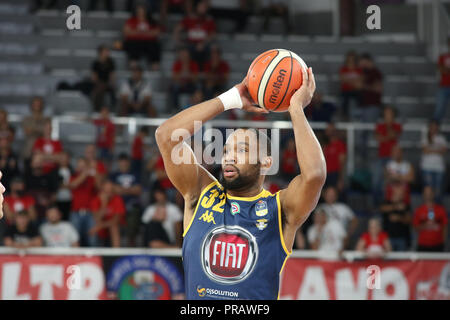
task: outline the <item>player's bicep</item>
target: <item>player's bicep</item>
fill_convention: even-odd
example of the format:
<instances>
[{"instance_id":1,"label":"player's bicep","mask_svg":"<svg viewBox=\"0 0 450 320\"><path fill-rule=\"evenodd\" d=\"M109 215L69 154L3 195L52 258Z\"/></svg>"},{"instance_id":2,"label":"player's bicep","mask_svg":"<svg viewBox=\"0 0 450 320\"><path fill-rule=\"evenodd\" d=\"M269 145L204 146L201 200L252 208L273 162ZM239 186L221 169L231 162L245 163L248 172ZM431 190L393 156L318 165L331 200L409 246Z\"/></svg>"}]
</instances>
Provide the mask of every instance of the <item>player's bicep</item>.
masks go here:
<instances>
[{"instance_id":1,"label":"player's bicep","mask_svg":"<svg viewBox=\"0 0 450 320\"><path fill-rule=\"evenodd\" d=\"M293 225L300 226L308 217L310 213L314 210L318 203L323 185L323 179L307 178L301 175L297 175L290 183L287 188L282 190L280 193L280 200L283 211L286 216L287 222Z\"/></svg>"}]
</instances>

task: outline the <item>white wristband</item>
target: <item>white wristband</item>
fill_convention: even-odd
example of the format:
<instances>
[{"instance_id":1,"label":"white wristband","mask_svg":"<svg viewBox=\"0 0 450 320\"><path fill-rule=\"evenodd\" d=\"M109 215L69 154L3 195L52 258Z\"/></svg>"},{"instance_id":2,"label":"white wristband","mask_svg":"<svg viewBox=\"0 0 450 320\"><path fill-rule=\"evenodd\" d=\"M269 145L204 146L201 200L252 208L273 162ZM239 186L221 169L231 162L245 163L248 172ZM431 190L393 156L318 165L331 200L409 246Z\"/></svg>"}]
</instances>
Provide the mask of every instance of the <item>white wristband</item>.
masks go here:
<instances>
[{"instance_id":1,"label":"white wristband","mask_svg":"<svg viewBox=\"0 0 450 320\"><path fill-rule=\"evenodd\" d=\"M226 111L230 109L240 109L244 106L243 105L238 89L234 87L229 90L225 92L218 96L219 100L220 99L224 106L224 111Z\"/></svg>"}]
</instances>

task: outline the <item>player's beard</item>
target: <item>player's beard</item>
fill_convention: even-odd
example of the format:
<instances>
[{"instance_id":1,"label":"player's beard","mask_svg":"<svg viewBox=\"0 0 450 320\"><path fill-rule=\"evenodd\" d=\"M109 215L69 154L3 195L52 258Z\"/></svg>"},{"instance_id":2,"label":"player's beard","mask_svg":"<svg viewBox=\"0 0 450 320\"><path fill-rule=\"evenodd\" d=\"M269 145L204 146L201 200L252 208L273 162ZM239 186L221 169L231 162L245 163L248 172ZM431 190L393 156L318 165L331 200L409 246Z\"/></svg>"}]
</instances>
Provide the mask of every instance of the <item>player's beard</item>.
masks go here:
<instances>
[{"instance_id":1,"label":"player's beard","mask_svg":"<svg viewBox=\"0 0 450 320\"><path fill-rule=\"evenodd\" d=\"M259 163L251 167L246 174L242 175L240 170L236 166L235 168L237 172L237 177L231 180L228 180L223 176L223 169L220 174L220 182L223 187L227 190L238 191L245 191L254 186L258 181L260 174L260 170L261 164Z\"/></svg>"}]
</instances>

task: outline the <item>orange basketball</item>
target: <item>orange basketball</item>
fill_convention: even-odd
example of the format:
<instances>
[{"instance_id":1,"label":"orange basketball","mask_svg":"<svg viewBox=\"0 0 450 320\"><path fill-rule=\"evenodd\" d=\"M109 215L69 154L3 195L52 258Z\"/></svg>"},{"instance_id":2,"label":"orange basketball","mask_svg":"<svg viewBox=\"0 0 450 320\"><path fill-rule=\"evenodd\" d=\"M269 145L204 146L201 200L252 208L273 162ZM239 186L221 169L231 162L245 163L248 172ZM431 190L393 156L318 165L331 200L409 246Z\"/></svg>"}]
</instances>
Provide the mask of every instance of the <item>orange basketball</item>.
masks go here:
<instances>
[{"instance_id":1,"label":"orange basketball","mask_svg":"<svg viewBox=\"0 0 450 320\"><path fill-rule=\"evenodd\" d=\"M305 62L299 56L293 52L285 49L273 49L265 52L256 57L250 66L248 73L248 90L253 100L261 107L274 112L284 112L288 109L292 95L302 85L302 68L307 69Z\"/></svg>"}]
</instances>

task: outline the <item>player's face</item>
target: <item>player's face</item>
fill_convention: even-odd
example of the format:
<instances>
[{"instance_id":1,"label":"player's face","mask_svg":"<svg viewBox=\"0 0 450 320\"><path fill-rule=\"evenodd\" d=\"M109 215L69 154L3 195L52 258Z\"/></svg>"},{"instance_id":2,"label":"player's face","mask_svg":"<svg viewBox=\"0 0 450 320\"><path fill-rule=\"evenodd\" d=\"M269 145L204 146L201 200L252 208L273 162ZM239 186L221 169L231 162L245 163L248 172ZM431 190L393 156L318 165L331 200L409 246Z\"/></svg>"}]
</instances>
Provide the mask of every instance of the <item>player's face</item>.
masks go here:
<instances>
[{"instance_id":1,"label":"player's face","mask_svg":"<svg viewBox=\"0 0 450 320\"><path fill-rule=\"evenodd\" d=\"M261 165L258 159L258 155L257 138L254 132L239 129L230 135L224 147L222 162L222 168L221 181L225 188L232 190L243 190L257 183L260 173Z\"/></svg>"}]
</instances>

